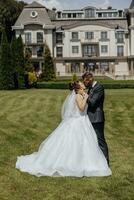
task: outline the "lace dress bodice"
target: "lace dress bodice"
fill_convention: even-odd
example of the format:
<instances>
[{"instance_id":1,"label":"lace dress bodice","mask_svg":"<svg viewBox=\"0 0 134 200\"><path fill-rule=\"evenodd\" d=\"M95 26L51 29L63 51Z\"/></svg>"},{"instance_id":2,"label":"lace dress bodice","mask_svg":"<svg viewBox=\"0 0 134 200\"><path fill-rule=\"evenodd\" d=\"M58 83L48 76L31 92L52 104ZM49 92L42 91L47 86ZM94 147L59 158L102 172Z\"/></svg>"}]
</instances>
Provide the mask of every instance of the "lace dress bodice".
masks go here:
<instances>
[{"instance_id":1,"label":"lace dress bodice","mask_svg":"<svg viewBox=\"0 0 134 200\"><path fill-rule=\"evenodd\" d=\"M68 95L63 104L61 112L62 119L64 120L72 118L80 117L81 116L86 115L87 111L87 106L85 106L85 108L83 112L80 111L76 102L76 95L75 91L72 91L72 93ZM81 98L83 98L82 95L81 96L80 94Z\"/></svg>"},{"instance_id":2,"label":"lace dress bodice","mask_svg":"<svg viewBox=\"0 0 134 200\"><path fill-rule=\"evenodd\" d=\"M76 107L77 112L79 112L79 116L87 115L87 109L88 105L86 103L86 105L83 112L81 112L76 102L75 101ZM82 95L78 95L82 98L80 99L83 99L83 96Z\"/></svg>"}]
</instances>

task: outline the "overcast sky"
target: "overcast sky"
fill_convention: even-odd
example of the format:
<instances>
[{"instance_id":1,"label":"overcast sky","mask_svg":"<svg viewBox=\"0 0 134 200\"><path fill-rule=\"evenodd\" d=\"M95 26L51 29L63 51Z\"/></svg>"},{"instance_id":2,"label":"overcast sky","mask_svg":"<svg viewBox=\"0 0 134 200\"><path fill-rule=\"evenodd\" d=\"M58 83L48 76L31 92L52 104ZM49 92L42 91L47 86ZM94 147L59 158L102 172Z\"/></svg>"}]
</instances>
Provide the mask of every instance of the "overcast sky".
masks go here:
<instances>
[{"instance_id":1,"label":"overcast sky","mask_svg":"<svg viewBox=\"0 0 134 200\"><path fill-rule=\"evenodd\" d=\"M43 4L47 7L49 8L56 7L58 9L77 9L82 8L86 6L96 6L98 8L105 8L109 6L112 6L114 8L121 8L119 9L125 8L129 8L130 5L132 0L36 0L38 2ZM25 2L29 3L35 0L24 0Z\"/></svg>"}]
</instances>

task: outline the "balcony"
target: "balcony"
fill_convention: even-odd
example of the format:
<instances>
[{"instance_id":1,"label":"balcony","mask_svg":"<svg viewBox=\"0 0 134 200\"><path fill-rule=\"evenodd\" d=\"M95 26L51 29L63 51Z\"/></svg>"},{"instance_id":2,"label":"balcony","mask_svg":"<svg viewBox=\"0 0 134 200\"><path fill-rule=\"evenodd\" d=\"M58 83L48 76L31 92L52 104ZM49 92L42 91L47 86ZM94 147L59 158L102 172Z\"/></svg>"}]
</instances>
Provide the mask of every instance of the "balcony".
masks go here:
<instances>
[{"instance_id":1,"label":"balcony","mask_svg":"<svg viewBox=\"0 0 134 200\"><path fill-rule=\"evenodd\" d=\"M44 39L40 37L27 37L29 38L25 38L24 45L27 46L41 45L44 45L46 43L42 40Z\"/></svg>"},{"instance_id":2,"label":"balcony","mask_svg":"<svg viewBox=\"0 0 134 200\"><path fill-rule=\"evenodd\" d=\"M90 53L87 53L83 54L83 57L97 57L98 55L98 53L96 52L92 53L94 52Z\"/></svg>"},{"instance_id":3,"label":"balcony","mask_svg":"<svg viewBox=\"0 0 134 200\"><path fill-rule=\"evenodd\" d=\"M37 44L43 44L43 39L38 39L37 37Z\"/></svg>"},{"instance_id":4,"label":"balcony","mask_svg":"<svg viewBox=\"0 0 134 200\"><path fill-rule=\"evenodd\" d=\"M63 44L63 42L62 38L56 38L56 44Z\"/></svg>"},{"instance_id":5,"label":"balcony","mask_svg":"<svg viewBox=\"0 0 134 200\"><path fill-rule=\"evenodd\" d=\"M82 56L85 57L98 57L99 55L99 45L94 43L93 44L89 43L91 44L84 44L82 47Z\"/></svg>"},{"instance_id":6,"label":"balcony","mask_svg":"<svg viewBox=\"0 0 134 200\"><path fill-rule=\"evenodd\" d=\"M70 38L70 42L80 42L80 39L76 38L72 38L71 40Z\"/></svg>"},{"instance_id":7,"label":"balcony","mask_svg":"<svg viewBox=\"0 0 134 200\"><path fill-rule=\"evenodd\" d=\"M24 45L27 46L38 46L39 45L44 46L45 44L46 43L41 40L36 40L38 41L32 40L34 41L25 41Z\"/></svg>"},{"instance_id":8,"label":"balcony","mask_svg":"<svg viewBox=\"0 0 134 200\"><path fill-rule=\"evenodd\" d=\"M124 38L118 38L117 41L117 43L124 43Z\"/></svg>"},{"instance_id":9,"label":"balcony","mask_svg":"<svg viewBox=\"0 0 134 200\"><path fill-rule=\"evenodd\" d=\"M99 39L95 37L91 39L84 38L80 38L82 39L80 40L82 45L87 44L91 44L98 45L99 44L98 40Z\"/></svg>"},{"instance_id":10,"label":"balcony","mask_svg":"<svg viewBox=\"0 0 134 200\"><path fill-rule=\"evenodd\" d=\"M27 46L29 47L25 47L25 54L26 52L30 54L32 59L43 59L44 49L42 46L32 47L34 46Z\"/></svg>"}]
</instances>

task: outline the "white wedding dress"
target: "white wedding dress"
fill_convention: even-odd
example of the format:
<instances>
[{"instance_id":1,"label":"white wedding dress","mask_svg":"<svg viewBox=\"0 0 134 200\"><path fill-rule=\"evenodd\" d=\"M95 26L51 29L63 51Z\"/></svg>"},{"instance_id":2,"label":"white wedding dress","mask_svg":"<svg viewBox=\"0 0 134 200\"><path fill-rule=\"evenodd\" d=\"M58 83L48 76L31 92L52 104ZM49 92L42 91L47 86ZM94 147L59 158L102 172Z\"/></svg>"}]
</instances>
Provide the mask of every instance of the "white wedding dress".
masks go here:
<instances>
[{"instance_id":1,"label":"white wedding dress","mask_svg":"<svg viewBox=\"0 0 134 200\"><path fill-rule=\"evenodd\" d=\"M52 176L56 177L63 176L70 176L79 177L88 176L86 177L95 176L108 176L112 174L112 173L102 152L98 145L97 137L95 132L89 119L86 113L86 107L83 113L80 112L75 101L76 95L74 91L69 94L64 103L62 109L62 120L58 127L43 141L39 147L38 151L33 153L29 155L22 155L17 157L16 167L23 172L28 172L28 173L39 177L42 176Z\"/></svg>"}]
</instances>

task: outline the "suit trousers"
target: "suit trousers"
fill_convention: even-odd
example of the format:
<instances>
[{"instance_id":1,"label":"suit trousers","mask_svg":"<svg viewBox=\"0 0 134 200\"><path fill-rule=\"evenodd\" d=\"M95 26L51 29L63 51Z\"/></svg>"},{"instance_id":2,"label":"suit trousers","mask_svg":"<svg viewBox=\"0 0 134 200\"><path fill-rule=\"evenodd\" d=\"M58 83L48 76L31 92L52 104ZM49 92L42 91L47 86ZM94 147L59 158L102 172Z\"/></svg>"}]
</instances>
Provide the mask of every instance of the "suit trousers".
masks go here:
<instances>
[{"instance_id":1,"label":"suit trousers","mask_svg":"<svg viewBox=\"0 0 134 200\"><path fill-rule=\"evenodd\" d=\"M109 166L109 158L108 147L105 139L104 132L104 122L100 122L98 123L92 123L92 125L96 133L98 140L99 147L100 147L104 155L105 156Z\"/></svg>"}]
</instances>

